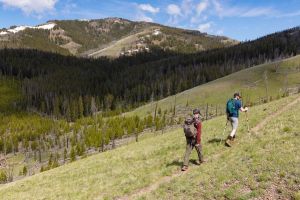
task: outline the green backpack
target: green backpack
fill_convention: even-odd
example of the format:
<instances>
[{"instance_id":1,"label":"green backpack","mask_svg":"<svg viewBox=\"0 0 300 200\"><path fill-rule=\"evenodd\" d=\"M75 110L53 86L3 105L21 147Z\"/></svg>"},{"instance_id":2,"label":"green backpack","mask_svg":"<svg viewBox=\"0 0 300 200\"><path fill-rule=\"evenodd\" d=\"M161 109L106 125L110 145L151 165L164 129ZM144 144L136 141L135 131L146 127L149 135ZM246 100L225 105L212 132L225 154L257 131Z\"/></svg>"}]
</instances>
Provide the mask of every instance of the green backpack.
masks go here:
<instances>
[{"instance_id":1,"label":"green backpack","mask_svg":"<svg viewBox=\"0 0 300 200\"><path fill-rule=\"evenodd\" d=\"M233 114L235 111L235 100L234 99L230 99L227 101L226 108L226 112L229 116L233 115Z\"/></svg>"}]
</instances>

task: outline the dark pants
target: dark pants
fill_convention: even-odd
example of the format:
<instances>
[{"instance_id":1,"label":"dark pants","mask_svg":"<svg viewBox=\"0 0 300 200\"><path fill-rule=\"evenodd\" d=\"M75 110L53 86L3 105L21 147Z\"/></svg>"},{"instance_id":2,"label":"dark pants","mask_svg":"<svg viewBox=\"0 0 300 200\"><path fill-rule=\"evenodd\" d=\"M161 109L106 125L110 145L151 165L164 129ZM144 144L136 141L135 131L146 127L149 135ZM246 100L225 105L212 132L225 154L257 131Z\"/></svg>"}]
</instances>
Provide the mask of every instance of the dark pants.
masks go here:
<instances>
[{"instance_id":1,"label":"dark pants","mask_svg":"<svg viewBox=\"0 0 300 200\"><path fill-rule=\"evenodd\" d=\"M198 157L200 162L203 161L202 149L202 145L200 144L196 146L196 139L194 138L186 138L187 146L186 144L186 149L184 157L184 164L182 165L187 166L188 166L189 162L189 158L192 151L195 146L196 152L197 150Z\"/></svg>"}]
</instances>

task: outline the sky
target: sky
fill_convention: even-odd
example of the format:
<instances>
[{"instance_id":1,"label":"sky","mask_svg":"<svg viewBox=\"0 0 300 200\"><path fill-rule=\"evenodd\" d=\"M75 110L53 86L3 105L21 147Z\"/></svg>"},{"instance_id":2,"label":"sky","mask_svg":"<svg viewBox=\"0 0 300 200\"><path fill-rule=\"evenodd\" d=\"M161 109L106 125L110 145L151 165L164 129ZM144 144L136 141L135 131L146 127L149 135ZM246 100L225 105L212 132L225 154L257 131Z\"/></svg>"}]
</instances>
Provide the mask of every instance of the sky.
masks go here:
<instances>
[{"instance_id":1,"label":"sky","mask_svg":"<svg viewBox=\"0 0 300 200\"><path fill-rule=\"evenodd\" d=\"M300 25L300 0L199 0L118 0L20 0L0 0L0 28L8 28L13 25L28 25L32 26L44 23L49 20L76 19L95 19L111 17L119 17L137 21L145 21L159 23L164 25L196 30L210 34L217 35L223 35L241 41L252 40L271 33L294 27Z\"/></svg>"}]
</instances>

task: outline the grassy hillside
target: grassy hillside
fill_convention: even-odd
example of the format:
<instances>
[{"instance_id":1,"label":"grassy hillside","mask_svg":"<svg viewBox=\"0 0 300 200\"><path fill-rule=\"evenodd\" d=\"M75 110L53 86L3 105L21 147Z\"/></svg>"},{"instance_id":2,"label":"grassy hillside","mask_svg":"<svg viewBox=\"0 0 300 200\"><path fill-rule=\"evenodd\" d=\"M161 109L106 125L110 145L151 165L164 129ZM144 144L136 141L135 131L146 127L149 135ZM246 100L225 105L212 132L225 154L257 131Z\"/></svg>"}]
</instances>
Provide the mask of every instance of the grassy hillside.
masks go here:
<instances>
[{"instance_id":1,"label":"grassy hillside","mask_svg":"<svg viewBox=\"0 0 300 200\"><path fill-rule=\"evenodd\" d=\"M198 168L192 168L187 175L174 179L169 183L163 185L157 190L139 199L232 199L300 199L300 158L299 154L300 146L300 125L298 122L300 118L300 106L299 102L288 111L268 122L266 126L261 128L257 134L252 133L248 134L240 131L238 135L238 140L233 149L228 149L221 151L206 164ZM264 106L259 107L250 115L260 115L265 108L271 115L273 111L271 107L279 109L280 105L269 104ZM261 120L261 116L257 117Z\"/></svg>"},{"instance_id":2,"label":"grassy hillside","mask_svg":"<svg viewBox=\"0 0 300 200\"><path fill-rule=\"evenodd\" d=\"M86 55L90 57L98 57L102 56L117 57L122 54L125 55L130 55L129 51L142 50L146 48L155 47L159 47L166 50L169 50L180 53L190 53L199 52L205 50L231 46L240 43L237 41L233 40L226 37L218 37L199 32L163 26L158 24L154 24L140 23L142 24L137 24L138 30L135 30L131 33L119 38L118 40L113 40L110 44L106 44L98 50L91 50L92 54L88 51L83 53L82 55Z\"/></svg>"},{"instance_id":3,"label":"grassy hillside","mask_svg":"<svg viewBox=\"0 0 300 200\"><path fill-rule=\"evenodd\" d=\"M0 47L1 49L6 48L23 48L43 50L45 51L59 53L63 55L70 55L70 53L68 50L61 47L54 42L49 39L50 31L48 30L28 29L25 29L25 30L15 34L11 34L2 36L0 36Z\"/></svg>"},{"instance_id":4,"label":"grassy hillside","mask_svg":"<svg viewBox=\"0 0 300 200\"><path fill-rule=\"evenodd\" d=\"M299 167L300 158L298 153L300 145L299 133L300 107L299 103L278 118L274 119L254 135L246 132L245 115L241 114L241 120L237 143L230 149L218 144L225 121L223 116L204 122L203 139L204 154L208 162L200 167L192 166L188 173L184 173L170 182L160 186L160 188L147 196L136 198L143 199L203 199L207 198L228 199L238 198L247 199L266 196L271 191L285 199L298 195L300 176ZM185 140L181 128L167 132L161 136L157 133L149 134L138 143L130 144L114 150L89 157L25 179L4 185L0 187L0 199L112 199L124 196L128 197L146 186L150 186L163 178L179 172L185 147ZM296 95L252 108L249 113L250 127L254 127L261 121L300 96ZM191 159L196 159L195 151Z\"/></svg>"},{"instance_id":5,"label":"grassy hillside","mask_svg":"<svg viewBox=\"0 0 300 200\"><path fill-rule=\"evenodd\" d=\"M156 105L163 110L168 110L174 107L175 102L178 110L185 109L187 103L190 108L197 107L205 108L206 104L215 106L218 105L220 109L224 109L224 105L227 99L232 97L233 93L237 91L241 92L245 104L255 104L266 100L266 86L267 84L269 98L275 99L286 94L285 93L293 90L297 91L300 86L300 56L296 56L288 59L256 66L237 72L227 76L193 88L177 94L176 96L171 96L163 99L156 102L150 103L140 107L129 113L129 115L134 114L143 115L154 112Z\"/></svg>"}]
</instances>

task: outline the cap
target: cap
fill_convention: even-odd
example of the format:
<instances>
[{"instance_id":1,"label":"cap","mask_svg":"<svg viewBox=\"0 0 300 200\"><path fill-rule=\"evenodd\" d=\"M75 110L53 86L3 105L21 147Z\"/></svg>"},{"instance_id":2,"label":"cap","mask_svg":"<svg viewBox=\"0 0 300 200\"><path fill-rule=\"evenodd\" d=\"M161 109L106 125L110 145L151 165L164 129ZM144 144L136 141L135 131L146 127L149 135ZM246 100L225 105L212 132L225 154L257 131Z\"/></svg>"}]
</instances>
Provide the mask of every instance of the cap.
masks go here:
<instances>
[{"instance_id":1,"label":"cap","mask_svg":"<svg viewBox=\"0 0 300 200\"><path fill-rule=\"evenodd\" d=\"M234 98L238 96L238 97L242 98L239 92L235 92L237 93L234 93Z\"/></svg>"},{"instance_id":2,"label":"cap","mask_svg":"<svg viewBox=\"0 0 300 200\"><path fill-rule=\"evenodd\" d=\"M193 114L200 114L200 109L196 108L193 110Z\"/></svg>"}]
</instances>

